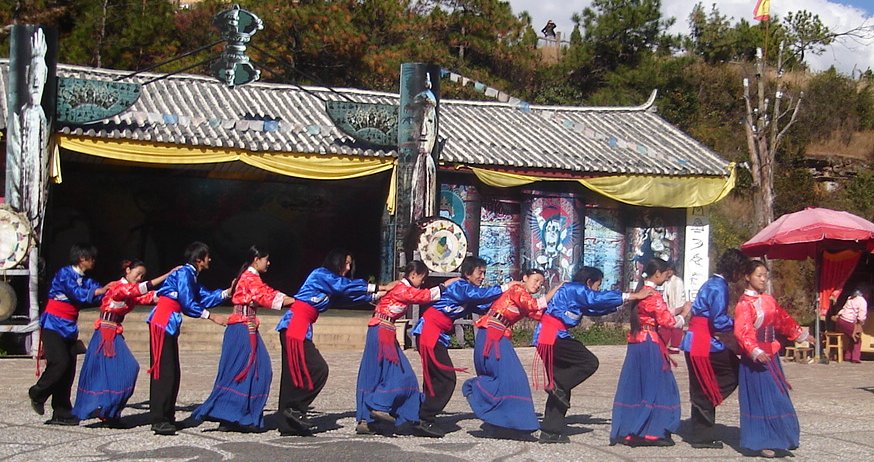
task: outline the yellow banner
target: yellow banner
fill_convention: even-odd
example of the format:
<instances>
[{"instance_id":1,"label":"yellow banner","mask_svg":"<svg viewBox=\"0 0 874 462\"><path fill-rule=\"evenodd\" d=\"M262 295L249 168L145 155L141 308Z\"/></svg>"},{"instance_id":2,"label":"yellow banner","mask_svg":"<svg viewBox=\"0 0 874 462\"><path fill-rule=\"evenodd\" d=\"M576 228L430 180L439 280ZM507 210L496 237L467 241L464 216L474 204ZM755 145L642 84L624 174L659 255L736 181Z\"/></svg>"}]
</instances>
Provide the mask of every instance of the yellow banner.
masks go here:
<instances>
[{"instance_id":1,"label":"yellow banner","mask_svg":"<svg viewBox=\"0 0 874 462\"><path fill-rule=\"evenodd\" d=\"M85 154L123 161L156 164L200 164L239 161L260 169L291 177L320 180L337 180L357 178L383 172L394 168L395 159L390 157L376 158L368 158L352 156L272 153L257 153L240 149L187 146L125 140L121 141L83 137L59 136L58 143L60 147ZM387 199L386 207L393 214L395 198L394 171ZM60 176L60 165L56 173Z\"/></svg>"},{"instance_id":2,"label":"yellow banner","mask_svg":"<svg viewBox=\"0 0 874 462\"><path fill-rule=\"evenodd\" d=\"M736 176L735 164L731 163L728 167L729 173L728 177L700 177L630 175L597 177L582 179L567 179L531 176L488 170L474 167L470 168L478 178L485 184L496 187L515 187L539 181L577 181L592 191L627 204L650 207L689 208L712 204L724 198L735 186Z\"/></svg>"}]
</instances>

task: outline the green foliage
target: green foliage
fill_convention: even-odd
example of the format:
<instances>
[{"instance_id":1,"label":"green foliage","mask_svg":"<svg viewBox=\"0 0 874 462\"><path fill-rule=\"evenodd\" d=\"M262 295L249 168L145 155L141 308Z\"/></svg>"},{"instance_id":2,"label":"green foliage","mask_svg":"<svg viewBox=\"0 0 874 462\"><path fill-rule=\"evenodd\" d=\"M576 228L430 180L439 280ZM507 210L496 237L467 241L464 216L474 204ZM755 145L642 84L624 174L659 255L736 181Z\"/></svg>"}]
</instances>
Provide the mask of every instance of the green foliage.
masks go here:
<instances>
[{"instance_id":1,"label":"green foliage","mask_svg":"<svg viewBox=\"0 0 874 462\"><path fill-rule=\"evenodd\" d=\"M807 51L815 55L820 55L826 51L826 47L834 41L835 35L828 27L823 24L819 16L805 10L794 12L789 12L784 19L782 25L785 32L785 38L791 51L798 62L803 62Z\"/></svg>"},{"instance_id":2,"label":"green foliage","mask_svg":"<svg viewBox=\"0 0 874 462\"><path fill-rule=\"evenodd\" d=\"M621 64L634 65L658 43L659 38L673 23L673 19L663 19L660 12L661 0L594 0L590 7L585 8L582 13L582 21L586 38L585 45L591 47L595 66L602 69L614 69Z\"/></svg>"}]
</instances>

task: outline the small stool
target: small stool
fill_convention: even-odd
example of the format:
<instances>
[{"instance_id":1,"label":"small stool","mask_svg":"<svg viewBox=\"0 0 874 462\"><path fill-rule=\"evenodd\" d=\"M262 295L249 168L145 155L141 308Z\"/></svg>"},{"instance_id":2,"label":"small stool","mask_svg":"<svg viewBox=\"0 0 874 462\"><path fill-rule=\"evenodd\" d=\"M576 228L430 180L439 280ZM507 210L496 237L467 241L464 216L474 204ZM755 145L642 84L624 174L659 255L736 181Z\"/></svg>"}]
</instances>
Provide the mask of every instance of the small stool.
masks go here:
<instances>
[{"instance_id":1,"label":"small stool","mask_svg":"<svg viewBox=\"0 0 874 462\"><path fill-rule=\"evenodd\" d=\"M801 343L796 343L792 346L785 347L784 361L793 361L804 364L810 363L813 359L813 348L809 346L809 342L805 342Z\"/></svg>"},{"instance_id":2,"label":"small stool","mask_svg":"<svg viewBox=\"0 0 874 462\"><path fill-rule=\"evenodd\" d=\"M844 336L842 333L830 332L826 332L825 337L825 351L826 357L830 357L832 352L836 353L836 361L839 363L843 362L843 348Z\"/></svg>"}]
</instances>

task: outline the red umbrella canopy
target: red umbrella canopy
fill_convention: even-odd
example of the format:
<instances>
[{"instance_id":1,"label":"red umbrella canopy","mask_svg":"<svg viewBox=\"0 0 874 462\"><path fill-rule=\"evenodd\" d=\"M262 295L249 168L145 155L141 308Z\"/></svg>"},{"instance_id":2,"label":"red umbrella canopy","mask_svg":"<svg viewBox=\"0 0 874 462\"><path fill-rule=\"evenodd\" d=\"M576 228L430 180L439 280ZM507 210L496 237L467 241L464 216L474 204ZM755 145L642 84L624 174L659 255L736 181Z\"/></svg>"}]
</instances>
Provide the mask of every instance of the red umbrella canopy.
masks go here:
<instances>
[{"instance_id":1,"label":"red umbrella canopy","mask_svg":"<svg viewBox=\"0 0 874 462\"><path fill-rule=\"evenodd\" d=\"M810 207L801 211L781 216L741 246L742 252L751 257L766 256L773 259L782 259L801 260L815 257L818 249L837 250L857 246L870 250L874 249L874 223L847 212L814 207Z\"/></svg>"}]
</instances>

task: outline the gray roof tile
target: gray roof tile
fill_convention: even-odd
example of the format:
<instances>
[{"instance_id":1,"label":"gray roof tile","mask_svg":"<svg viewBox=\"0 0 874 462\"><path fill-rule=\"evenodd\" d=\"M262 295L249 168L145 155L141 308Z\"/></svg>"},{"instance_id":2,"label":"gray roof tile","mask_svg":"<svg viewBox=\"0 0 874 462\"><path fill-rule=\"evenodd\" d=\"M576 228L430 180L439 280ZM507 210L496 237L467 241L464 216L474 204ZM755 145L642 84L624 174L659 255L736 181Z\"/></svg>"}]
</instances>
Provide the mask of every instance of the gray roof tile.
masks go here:
<instances>
[{"instance_id":1,"label":"gray roof tile","mask_svg":"<svg viewBox=\"0 0 874 462\"><path fill-rule=\"evenodd\" d=\"M440 136L447 140L440 161L488 167L553 170L573 174L613 174L626 173L664 175L725 175L728 162L651 111L651 102L640 107L606 108L531 106L528 112L507 103L442 100ZM324 101L348 98L359 102L397 104L399 95L372 91L258 83L230 89L211 77L181 74L171 76L144 86L141 98L127 111L110 119L83 126L61 125L58 130L63 134L114 139L126 139L201 146L236 148L256 152L286 152L374 157L396 156L396 151L375 149L356 142L333 126L324 108ZM110 80L130 72L66 65L58 65L58 76ZM6 127L6 94L0 94L0 126ZM281 121L268 130L262 122L247 121L253 116ZM161 74L143 73L129 80L144 83ZM5 88L8 61L0 61L0 80Z\"/></svg>"}]
</instances>

